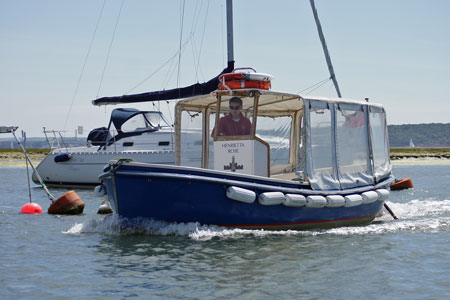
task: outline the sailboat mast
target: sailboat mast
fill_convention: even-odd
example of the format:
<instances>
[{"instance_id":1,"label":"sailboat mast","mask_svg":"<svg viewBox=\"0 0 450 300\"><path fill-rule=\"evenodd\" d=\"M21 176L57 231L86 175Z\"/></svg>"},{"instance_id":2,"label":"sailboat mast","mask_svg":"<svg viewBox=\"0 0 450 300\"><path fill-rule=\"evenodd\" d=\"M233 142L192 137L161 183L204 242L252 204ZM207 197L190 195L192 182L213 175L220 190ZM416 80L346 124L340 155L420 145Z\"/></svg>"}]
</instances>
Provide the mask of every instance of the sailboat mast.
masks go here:
<instances>
[{"instance_id":1,"label":"sailboat mast","mask_svg":"<svg viewBox=\"0 0 450 300\"><path fill-rule=\"evenodd\" d=\"M233 17L232 4L232 0L227 0L226 2L227 16L227 45L228 63L233 62L234 62L234 55L233 34Z\"/></svg>"},{"instance_id":2,"label":"sailboat mast","mask_svg":"<svg viewBox=\"0 0 450 300\"><path fill-rule=\"evenodd\" d=\"M318 15L315 5L314 0L310 0L311 5L316 24L319 36L323 49L327 63L330 75L330 77L332 80L336 90L338 97L341 98L341 94L337 80L334 71L329 53L324 36L322 30L322 29Z\"/></svg>"}]
</instances>

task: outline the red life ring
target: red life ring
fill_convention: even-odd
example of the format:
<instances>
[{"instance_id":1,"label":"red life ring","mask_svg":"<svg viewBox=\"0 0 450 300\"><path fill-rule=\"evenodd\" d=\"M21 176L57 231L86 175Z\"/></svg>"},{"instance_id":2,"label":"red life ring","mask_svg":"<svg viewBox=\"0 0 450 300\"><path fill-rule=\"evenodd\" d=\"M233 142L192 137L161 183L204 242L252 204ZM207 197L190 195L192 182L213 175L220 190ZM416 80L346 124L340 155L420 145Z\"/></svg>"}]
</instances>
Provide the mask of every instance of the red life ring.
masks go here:
<instances>
[{"instance_id":1,"label":"red life ring","mask_svg":"<svg viewBox=\"0 0 450 300\"><path fill-rule=\"evenodd\" d=\"M238 80L240 81L234 80L236 81L225 81L225 84L221 81L218 88L221 90L232 89L244 89L253 88L258 89L269 90L271 87L271 82L269 81L263 81L243 80Z\"/></svg>"}]
</instances>

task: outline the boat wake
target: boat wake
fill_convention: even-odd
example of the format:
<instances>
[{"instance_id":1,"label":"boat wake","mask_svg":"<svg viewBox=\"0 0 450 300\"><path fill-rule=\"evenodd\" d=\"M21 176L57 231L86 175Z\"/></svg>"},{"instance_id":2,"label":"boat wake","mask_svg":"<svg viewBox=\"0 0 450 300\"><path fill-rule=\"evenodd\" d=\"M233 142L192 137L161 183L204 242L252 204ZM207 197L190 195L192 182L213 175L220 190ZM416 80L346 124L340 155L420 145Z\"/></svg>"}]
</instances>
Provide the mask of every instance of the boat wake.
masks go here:
<instances>
[{"instance_id":1,"label":"boat wake","mask_svg":"<svg viewBox=\"0 0 450 300\"><path fill-rule=\"evenodd\" d=\"M132 221L120 220L116 215L110 215L102 219L97 218L88 220L83 223L77 223L63 233L76 235L87 233L100 233L112 235L149 235L172 236L186 236L194 240L204 241L215 238L228 239L235 239L251 237L278 236L309 236L332 235L360 235L393 233L402 231L407 232L435 232L446 231L450 229L450 200L437 201L433 200L412 200L406 203L398 203L388 202L389 207L395 212L399 219L395 220L386 212L381 216L376 218L372 224L364 226L346 227L327 229L300 231L291 230L283 231L252 230L242 229L231 229L218 226L209 226L196 223L173 223L144 219L136 219Z\"/></svg>"},{"instance_id":2,"label":"boat wake","mask_svg":"<svg viewBox=\"0 0 450 300\"><path fill-rule=\"evenodd\" d=\"M375 219L373 223L367 226L349 227L336 228L327 230L318 234L352 235L357 234L379 234L399 232L401 231L408 232L435 232L446 231L450 229L450 200L444 200L440 201L432 200L419 200L415 199L405 203L401 203L387 202L388 206L394 211L399 220L393 220L389 213L384 211L383 215Z\"/></svg>"}]
</instances>

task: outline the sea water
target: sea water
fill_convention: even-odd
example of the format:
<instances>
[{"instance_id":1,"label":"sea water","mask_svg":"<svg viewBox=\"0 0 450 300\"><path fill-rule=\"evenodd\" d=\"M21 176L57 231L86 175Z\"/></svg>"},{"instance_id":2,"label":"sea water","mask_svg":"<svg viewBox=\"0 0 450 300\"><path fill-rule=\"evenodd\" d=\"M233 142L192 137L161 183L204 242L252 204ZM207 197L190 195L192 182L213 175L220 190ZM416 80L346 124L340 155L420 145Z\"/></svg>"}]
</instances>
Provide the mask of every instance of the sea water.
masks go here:
<instances>
[{"instance_id":1,"label":"sea water","mask_svg":"<svg viewBox=\"0 0 450 300\"><path fill-rule=\"evenodd\" d=\"M76 190L86 204L84 214L79 216L27 215L19 213L21 206L29 201L26 168L0 168L0 299L414 299L448 299L450 292L450 165L404 165L393 167L396 178L411 177L414 184L414 189L392 192L387 203L400 219L394 221L387 212L370 225L322 230L277 232L273 231L230 229L196 224L172 224L147 220L138 230L120 230L116 217L95 214L103 199L95 197L91 190ZM32 187L32 199L47 210L50 202L41 188ZM61 196L67 189L49 189L57 197Z\"/></svg>"}]
</instances>

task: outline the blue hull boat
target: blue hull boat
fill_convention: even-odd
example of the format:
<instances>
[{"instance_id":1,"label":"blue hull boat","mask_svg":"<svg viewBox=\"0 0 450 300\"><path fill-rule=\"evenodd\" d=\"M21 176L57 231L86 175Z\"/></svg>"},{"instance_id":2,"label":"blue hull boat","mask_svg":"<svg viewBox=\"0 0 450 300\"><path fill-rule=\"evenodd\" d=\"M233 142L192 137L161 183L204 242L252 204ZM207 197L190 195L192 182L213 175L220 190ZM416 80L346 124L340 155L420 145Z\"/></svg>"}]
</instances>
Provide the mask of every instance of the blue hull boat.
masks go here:
<instances>
[{"instance_id":1,"label":"blue hull boat","mask_svg":"<svg viewBox=\"0 0 450 300\"><path fill-rule=\"evenodd\" d=\"M124 161L113 161L101 177L114 210L121 217L130 220L137 218L146 218L171 222L197 222L201 224L214 224L222 226L252 229L284 230L289 229L295 230L369 224L380 212L384 203L383 193L394 179L390 177L374 186L344 190L323 190L319 192L310 189L307 185L281 180L268 179L263 177L191 167L165 166ZM231 187L235 187L261 195L265 193L277 192L286 195L314 196L318 197L339 196L362 195L370 191L380 191L377 199L370 203L363 203L350 207L345 207L345 202L339 207L316 204L309 205L307 201L300 207L288 206L284 203L261 204L258 200L249 203L229 198L226 191Z\"/></svg>"},{"instance_id":2,"label":"blue hull boat","mask_svg":"<svg viewBox=\"0 0 450 300\"><path fill-rule=\"evenodd\" d=\"M116 214L129 220L149 219L170 222L197 222L203 225L215 225L253 229L304 229L368 224L379 214L390 193L387 189L393 180L390 163L387 125L384 107L378 104L351 100L339 98L321 98L271 91L271 75L258 73L250 67L219 75L216 90L196 96L176 93L179 97L175 109L175 165L157 165L118 160L111 161L99 178ZM123 103L165 100L147 93L134 96L115 97L97 104ZM234 65L232 44L228 42L229 65ZM232 3L227 0L227 20L231 21ZM232 41L232 26L227 26L229 42ZM330 67L331 78L335 79Z\"/></svg>"}]
</instances>

